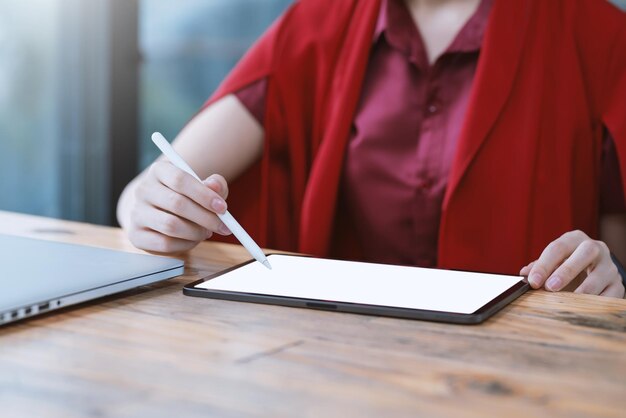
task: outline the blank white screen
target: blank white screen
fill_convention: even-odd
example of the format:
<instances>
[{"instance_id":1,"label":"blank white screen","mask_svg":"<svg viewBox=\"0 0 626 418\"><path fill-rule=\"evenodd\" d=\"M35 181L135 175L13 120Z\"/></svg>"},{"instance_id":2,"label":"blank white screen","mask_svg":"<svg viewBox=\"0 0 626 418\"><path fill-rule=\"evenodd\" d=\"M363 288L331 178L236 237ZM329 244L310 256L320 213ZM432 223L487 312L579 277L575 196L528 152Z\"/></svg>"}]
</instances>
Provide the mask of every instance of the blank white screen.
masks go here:
<instances>
[{"instance_id":1,"label":"blank white screen","mask_svg":"<svg viewBox=\"0 0 626 418\"><path fill-rule=\"evenodd\" d=\"M520 281L523 277L377 264L280 255L269 255L268 259L273 267L271 271L256 261L195 286L206 289L331 301L468 314L473 313Z\"/></svg>"}]
</instances>

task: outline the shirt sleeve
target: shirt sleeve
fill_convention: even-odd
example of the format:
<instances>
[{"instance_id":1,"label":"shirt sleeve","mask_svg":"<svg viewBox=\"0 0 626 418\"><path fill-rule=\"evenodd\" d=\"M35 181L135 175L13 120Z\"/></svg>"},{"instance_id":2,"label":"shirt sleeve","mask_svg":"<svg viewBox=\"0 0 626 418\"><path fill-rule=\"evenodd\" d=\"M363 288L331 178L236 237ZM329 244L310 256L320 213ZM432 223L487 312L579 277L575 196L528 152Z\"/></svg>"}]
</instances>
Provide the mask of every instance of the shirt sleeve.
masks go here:
<instances>
[{"instance_id":1,"label":"shirt sleeve","mask_svg":"<svg viewBox=\"0 0 626 418\"><path fill-rule=\"evenodd\" d=\"M605 135L603 140L600 194L600 214L626 213L626 203L624 197L624 192L619 162L615 145L613 139L609 133L605 131Z\"/></svg>"},{"instance_id":2,"label":"shirt sleeve","mask_svg":"<svg viewBox=\"0 0 626 418\"><path fill-rule=\"evenodd\" d=\"M238 90L234 94L239 100L263 127L265 112L265 103L267 84L267 78L263 78L247 85Z\"/></svg>"}]
</instances>

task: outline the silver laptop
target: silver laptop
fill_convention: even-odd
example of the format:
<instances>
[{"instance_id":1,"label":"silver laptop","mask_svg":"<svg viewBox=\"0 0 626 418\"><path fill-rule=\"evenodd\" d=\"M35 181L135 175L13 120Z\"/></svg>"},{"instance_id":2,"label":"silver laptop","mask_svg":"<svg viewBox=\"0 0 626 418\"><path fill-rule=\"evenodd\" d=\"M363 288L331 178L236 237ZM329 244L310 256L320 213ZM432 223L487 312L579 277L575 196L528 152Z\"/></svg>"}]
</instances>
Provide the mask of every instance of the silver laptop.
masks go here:
<instances>
[{"instance_id":1,"label":"silver laptop","mask_svg":"<svg viewBox=\"0 0 626 418\"><path fill-rule=\"evenodd\" d=\"M0 325L19 320L56 309L181 275L184 269L183 261L170 258L124 252L93 247L40 240L0 234Z\"/></svg>"}]
</instances>

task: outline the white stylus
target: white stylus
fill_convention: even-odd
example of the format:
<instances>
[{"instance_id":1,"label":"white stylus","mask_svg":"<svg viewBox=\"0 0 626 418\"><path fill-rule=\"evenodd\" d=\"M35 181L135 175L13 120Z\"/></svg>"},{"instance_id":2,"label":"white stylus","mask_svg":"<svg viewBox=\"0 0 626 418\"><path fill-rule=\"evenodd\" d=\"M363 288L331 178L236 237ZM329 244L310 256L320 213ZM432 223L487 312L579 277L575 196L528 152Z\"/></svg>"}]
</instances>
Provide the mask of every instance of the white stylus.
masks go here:
<instances>
[{"instance_id":1,"label":"white stylus","mask_svg":"<svg viewBox=\"0 0 626 418\"><path fill-rule=\"evenodd\" d=\"M269 269L272 267L261 249L243 228L227 210L224 214L216 214L220 219L230 230L239 241L254 258ZM175 166L191 175L200 182L202 181L191 168L175 151L170 144L160 132L154 132L151 137L153 142L170 161Z\"/></svg>"}]
</instances>

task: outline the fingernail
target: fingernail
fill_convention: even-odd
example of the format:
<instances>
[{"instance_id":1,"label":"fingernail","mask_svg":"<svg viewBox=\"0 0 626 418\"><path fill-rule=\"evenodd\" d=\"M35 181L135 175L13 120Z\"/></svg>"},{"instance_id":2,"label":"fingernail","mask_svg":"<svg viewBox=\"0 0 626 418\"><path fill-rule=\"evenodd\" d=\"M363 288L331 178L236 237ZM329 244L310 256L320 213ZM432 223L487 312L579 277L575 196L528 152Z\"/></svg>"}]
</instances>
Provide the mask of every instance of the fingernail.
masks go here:
<instances>
[{"instance_id":1,"label":"fingernail","mask_svg":"<svg viewBox=\"0 0 626 418\"><path fill-rule=\"evenodd\" d=\"M226 209L226 204L223 200L218 198L214 198L212 201L211 206L217 213L223 213Z\"/></svg>"},{"instance_id":2,"label":"fingernail","mask_svg":"<svg viewBox=\"0 0 626 418\"><path fill-rule=\"evenodd\" d=\"M223 224L220 224L218 228L219 232L223 235L227 235L231 234L231 232L227 226Z\"/></svg>"},{"instance_id":3,"label":"fingernail","mask_svg":"<svg viewBox=\"0 0 626 418\"><path fill-rule=\"evenodd\" d=\"M546 287L551 291L556 291L560 289L562 282L562 280L558 277L554 277L554 276L550 278L549 278L546 284Z\"/></svg>"},{"instance_id":4,"label":"fingernail","mask_svg":"<svg viewBox=\"0 0 626 418\"><path fill-rule=\"evenodd\" d=\"M533 273L529 278L529 283L533 286L537 286L540 284L541 280L542 279L540 274L538 273Z\"/></svg>"}]
</instances>

